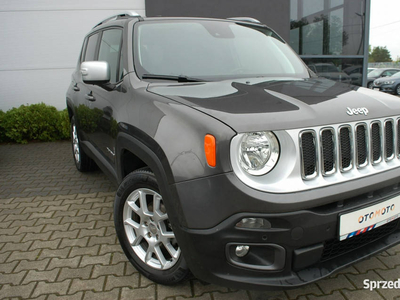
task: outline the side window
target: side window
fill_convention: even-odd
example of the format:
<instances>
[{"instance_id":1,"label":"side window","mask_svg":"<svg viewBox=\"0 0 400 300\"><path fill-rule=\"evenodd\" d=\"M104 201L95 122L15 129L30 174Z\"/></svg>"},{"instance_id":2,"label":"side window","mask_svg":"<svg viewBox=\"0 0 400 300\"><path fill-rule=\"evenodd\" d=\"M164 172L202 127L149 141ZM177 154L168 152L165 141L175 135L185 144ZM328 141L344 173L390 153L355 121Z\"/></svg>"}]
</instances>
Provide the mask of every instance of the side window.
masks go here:
<instances>
[{"instance_id":1,"label":"side window","mask_svg":"<svg viewBox=\"0 0 400 300\"><path fill-rule=\"evenodd\" d=\"M80 64L83 60L84 62L84 57L87 45L88 40L89 39L85 38L82 48L79 60L79 62Z\"/></svg>"},{"instance_id":2,"label":"side window","mask_svg":"<svg viewBox=\"0 0 400 300\"><path fill-rule=\"evenodd\" d=\"M84 61L93 61L95 60L96 52L95 52L99 37L99 33L92 35L88 38Z\"/></svg>"},{"instance_id":3,"label":"side window","mask_svg":"<svg viewBox=\"0 0 400 300\"><path fill-rule=\"evenodd\" d=\"M117 80L121 80L122 79L124 74L123 73L123 59L122 52L121 50L119 69L119 79Z\"/></svg>"},{"instance_id":4,"label":"side window","mask_svg":"<svg viewBox=\"0 0 400 300\"><path fill-rule=\"evenodd\" d=\"M122 29L111 29L104 31L101 39L98 60L101 61L108 61L110 68L110 82L115 82L119 81L120 77L119 71L120 59L120 53L122 33Z\"/></svg>"}]
</instances>

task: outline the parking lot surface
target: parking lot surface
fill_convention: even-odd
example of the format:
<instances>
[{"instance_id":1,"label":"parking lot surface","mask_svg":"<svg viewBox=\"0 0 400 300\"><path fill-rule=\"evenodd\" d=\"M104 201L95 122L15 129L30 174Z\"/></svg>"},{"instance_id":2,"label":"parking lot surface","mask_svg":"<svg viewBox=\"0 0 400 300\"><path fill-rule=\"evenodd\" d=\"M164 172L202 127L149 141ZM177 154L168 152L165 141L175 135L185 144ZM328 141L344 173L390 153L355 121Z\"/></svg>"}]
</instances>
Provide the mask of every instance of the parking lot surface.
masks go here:
<instances>
[{"instance_id":1,"label":"parking lot surface","mask_svg":"<svg viewBox=\"0 0 400 300\"><path fill-rule=\"evenodd\" d=\"M363 288L364 280L378 280L397 281L400 275L400 246L392 248L378 255L339 272L328 278L298 289L268 292L236 290L210 284L204 284L193 278L178 286L168 287L153 283L137 272L126 259L118 243L113 227L113 204L116 187L99 170L92 173L81 173L76 170L73 161L69 142L56 142L54 143L34 143L26 145L0 145L0 299L180 299L216 300L253 299L330 299L334 300L347 299L400 299L400 289L377 289L370 291Z\"/></svg>"}]
</instances>

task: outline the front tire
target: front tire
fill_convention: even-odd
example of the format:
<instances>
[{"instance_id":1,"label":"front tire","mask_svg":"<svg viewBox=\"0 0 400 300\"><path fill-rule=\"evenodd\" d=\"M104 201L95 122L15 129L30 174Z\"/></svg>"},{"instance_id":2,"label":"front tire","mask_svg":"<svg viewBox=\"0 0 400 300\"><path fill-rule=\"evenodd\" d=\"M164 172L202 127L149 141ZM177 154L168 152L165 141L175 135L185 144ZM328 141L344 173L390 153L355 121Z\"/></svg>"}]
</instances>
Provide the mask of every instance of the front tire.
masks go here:
<instances>
[{"instance_id":1,"label":"front tire","mask_svg":"<svg viewBox=\"0 0 400 300\"><path fill-rule=\"evenodd\" d=\"M395 95L400 95L400 84L398 84L395 89Z\"/></svg>"},{"instance_id":2,"label":"front tire","mask_svg":"<svg viewBox=\"0 0 400 300\"><path fill-rule=\"evenodd\" d=\"M367 88L372 89L373 87L373 82L372 81L367 84Z\"/></svg>"},{"instance_id":3,"label":"front tire","mask_svg":"<svg viewBox=\"0 0 400 300\"><path fill-rule=\"evenodd\" d=\"M119 187L116 196L114 207L114 219L116 231L121 246L127 257L135 268L152 281L166 285L171 285L179 283L186 278L189 272L179 246L177 242L161 195L154 174L148 170L143 169L131 173L127 175Z\"/></svg>"}]
</instances>

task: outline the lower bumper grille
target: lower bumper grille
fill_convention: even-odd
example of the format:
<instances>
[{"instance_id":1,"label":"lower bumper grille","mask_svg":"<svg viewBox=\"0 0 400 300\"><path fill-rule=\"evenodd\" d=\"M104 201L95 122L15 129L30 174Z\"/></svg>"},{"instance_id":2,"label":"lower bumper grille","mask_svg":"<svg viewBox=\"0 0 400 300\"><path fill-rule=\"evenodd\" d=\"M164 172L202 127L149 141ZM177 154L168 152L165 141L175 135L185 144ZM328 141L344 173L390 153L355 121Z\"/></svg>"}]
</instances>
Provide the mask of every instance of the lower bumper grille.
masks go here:
<instances>
[{"instance_id":1,"label":"lower bumper grille","mask_svg":"<svg viewBox=\"0 0 400 300\"><path fill-rule=\"evenodd\" d=\"M321 262L326 261L344 254L364 246L388 235L398 228L399 220L396 220L355 237L353 237L343 241L339 241L338 239L334 239L326 242L325 245L321 260Z\"/></svg>"}]
</instances>

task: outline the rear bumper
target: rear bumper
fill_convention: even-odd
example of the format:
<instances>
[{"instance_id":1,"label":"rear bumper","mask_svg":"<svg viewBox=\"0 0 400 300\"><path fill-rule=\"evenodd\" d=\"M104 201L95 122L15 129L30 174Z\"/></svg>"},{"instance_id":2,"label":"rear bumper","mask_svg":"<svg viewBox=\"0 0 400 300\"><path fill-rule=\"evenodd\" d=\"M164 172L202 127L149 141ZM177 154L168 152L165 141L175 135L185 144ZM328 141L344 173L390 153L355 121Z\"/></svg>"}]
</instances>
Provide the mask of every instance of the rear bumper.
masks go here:
<instances>
[{"instance_id":1,"label":"rear bumper","mask_svg":"<svg viewBox=\"0 0 400 300\"><path fill-rule=\"evenodd\" d=\"M328 194L329 188L319 189L319 199L315 199L313 191L280 195L262 193L265 198L254 198L254 194L245 194L246 189L230 177L230 173L176 185L182 208L182 217L186 218L185 223L193 226L181 226L174 229L185 258L194 275L205 281L237 288L253 288L294 287L304 285L329 275L335 271L399 243L400 239L399 221L395 220L383 226L341 242L338 241L339 214L367 207L394 197L400 193L398 171L391 171L380 175L362 179L364 185L363 189L358 189L356 181L352 182L352 191L346 191L346 184L341 186L344 191L337 186L335 195ZM236 224L243 218L264 218L272 224L270 229L251 229L237 228ZM250 246L250 252L243 258L235 256L235 248L240 245ZM309 195L311 201L298 201ZM209 227L201 226L215 223L219 218L219 223ZM376 184L366 185L367 180L373 180ZM318 200L321 205L309 204ZM386 176L392 176L391 180L383 180ZM291 205L292 210L285 204L284 200ZM191 186L191 194L188 189L187 185ZM210 183L216 180L216 186ZM228 182L234 185L227 187Z\"/></svg>"}]
</instances>

